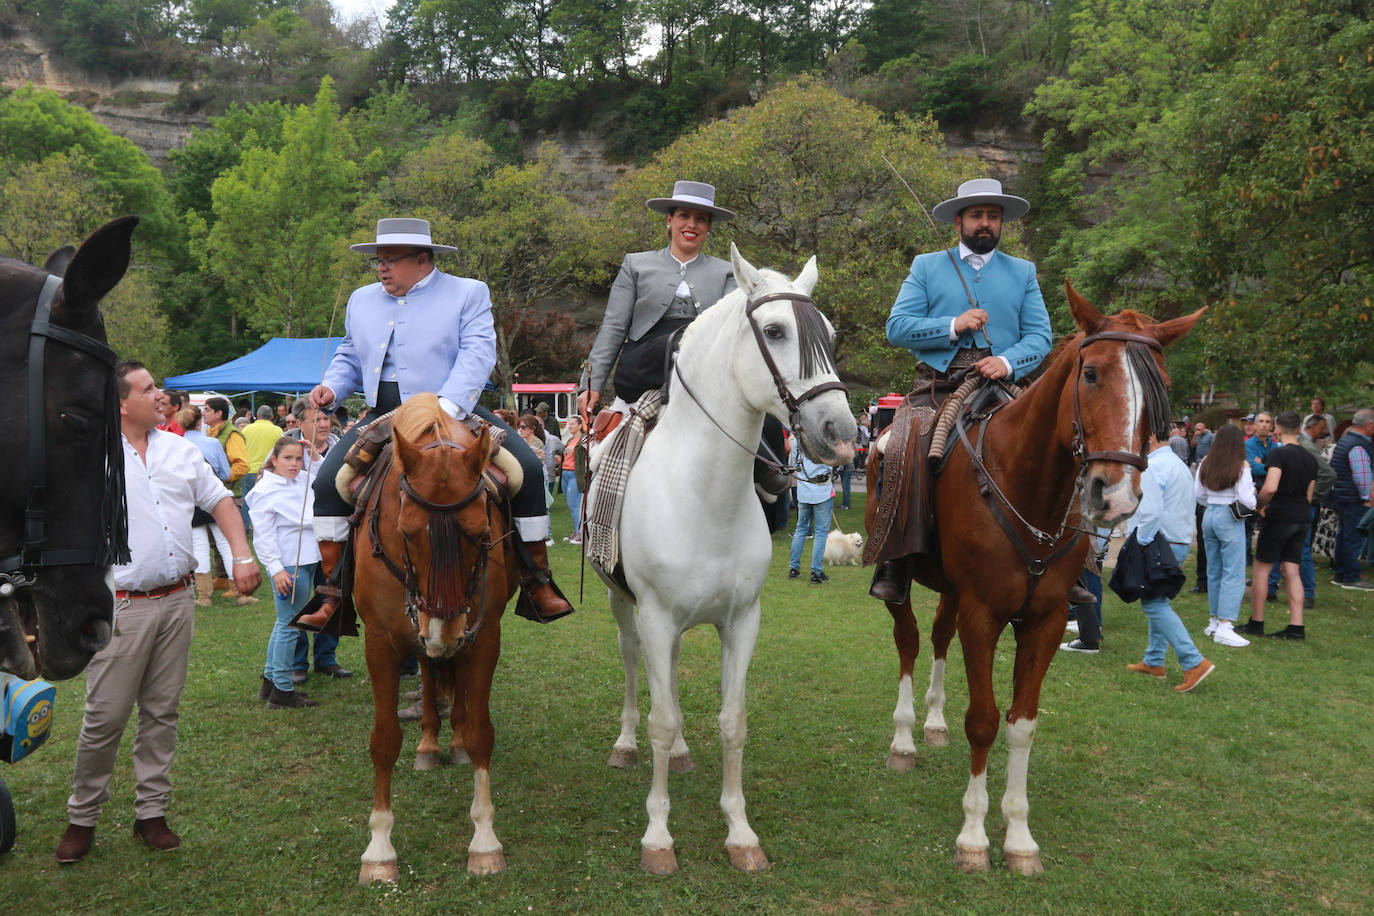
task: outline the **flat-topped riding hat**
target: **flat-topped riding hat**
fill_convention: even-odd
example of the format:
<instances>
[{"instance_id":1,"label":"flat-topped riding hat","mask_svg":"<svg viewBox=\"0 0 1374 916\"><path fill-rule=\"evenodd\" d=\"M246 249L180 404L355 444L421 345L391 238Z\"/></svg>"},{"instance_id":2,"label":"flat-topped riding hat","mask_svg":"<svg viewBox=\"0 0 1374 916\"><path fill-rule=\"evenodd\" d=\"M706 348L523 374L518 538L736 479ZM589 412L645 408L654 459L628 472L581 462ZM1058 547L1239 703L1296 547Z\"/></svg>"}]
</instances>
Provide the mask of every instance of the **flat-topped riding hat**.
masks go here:
<instances>
[{"instance_id":1,"label":"flat-topped riding hat","mask_svg":"<svg viewBox=\"0 0 1374 916\"><path fill-rule=\"evenodd\" d=\"M647 208L662 213L667 213L671 207L685 207L704 211L710 213L715 221L728 221L737 215L732 211L716 206L714 202L715 188L712 184L690 181L677 181L674 185L672 198L654 198L647 201Z\"/></svg>"},{"instance_id":2,"label":"flat-topped riding hat","mask_svg":"<svg viewBox=\"0 0 1374 916\"><path fill-rule=\"evenodd\" d=\"M431 238L430 224L427 220L414 218L384 218L377 221L376 229L377 237L375 242L363 243L350 245L350 249L367 254L375 254L378 248L390 246L425 248L431 249L435 253L452 253L458 250L454 246L435 244Z\"/></svg>"},{"instance_id":3,"label":"flat-topped riding hat","mask_svg":"<svg viewBox=\"0 0 1374 916\"><path fill-rule=\"evenodd\" d=\"M957 196L936 205L932 211L935 219L952 224L963 209L978 204L998 204L1003 208L1003 220L1013 220L1025 215L1030 209L1030 202L1020 197L1003 193L1000 181L986 178L967 181L959 186Z\"/></svg>"}]
</instances>

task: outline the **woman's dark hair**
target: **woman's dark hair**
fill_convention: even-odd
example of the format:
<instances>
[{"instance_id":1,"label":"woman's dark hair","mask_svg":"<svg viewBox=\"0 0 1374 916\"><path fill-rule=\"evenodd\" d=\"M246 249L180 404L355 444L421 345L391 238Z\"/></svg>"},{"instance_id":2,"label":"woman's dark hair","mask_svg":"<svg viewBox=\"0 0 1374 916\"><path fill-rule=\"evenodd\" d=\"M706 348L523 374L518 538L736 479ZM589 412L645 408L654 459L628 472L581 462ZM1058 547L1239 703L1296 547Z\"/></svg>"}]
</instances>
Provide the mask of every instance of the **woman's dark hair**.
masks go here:
<instances>
[{"instance_id":1,"label":"woman's dark hair","mask_svg":"<svg viewBox=\"0 0 1374 916\"><path fill-rule=\"evenodd\" d=\"M534 414L527 414L519 418L517 430L521 428L528 428L541 442L545 441L545 430L543 425Z\"/></svg>"},{"instance_id":2,"label":"woman's dark hair","mask_svg":"<svg viewBox=\"0 0 1374 916\"><path fill-rule=\"evenodd\" d=\"M1207 454L1204 458L1199 469L1199 479L1203 486L1214 491L1223 491L1235 485L1244 469L1246 458L1243 431L1232 424L1224 424L1216 434Z\"/></svg>"}]
</instances>

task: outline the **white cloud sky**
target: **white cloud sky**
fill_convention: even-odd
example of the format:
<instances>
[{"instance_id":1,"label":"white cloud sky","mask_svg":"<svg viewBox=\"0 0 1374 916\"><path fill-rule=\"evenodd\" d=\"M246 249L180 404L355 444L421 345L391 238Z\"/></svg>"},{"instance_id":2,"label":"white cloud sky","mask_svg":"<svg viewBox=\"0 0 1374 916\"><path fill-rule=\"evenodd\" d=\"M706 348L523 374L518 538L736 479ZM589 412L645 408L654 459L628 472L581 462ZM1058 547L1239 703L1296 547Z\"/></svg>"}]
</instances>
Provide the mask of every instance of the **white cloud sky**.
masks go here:
<instances>
[{"instance_id":1,"label":"white cloud sky","mask_svg":"<svg viewBox=\"0 0 1374 916\"><path fill-rule=\"evenodd\" d=\"M330 0L333 7L339 12L341 19L345 22L353 21L360 18L375 16L380 23L385 24L387 11L394 5L395 0Z\"/></svg>"}]
</instances>

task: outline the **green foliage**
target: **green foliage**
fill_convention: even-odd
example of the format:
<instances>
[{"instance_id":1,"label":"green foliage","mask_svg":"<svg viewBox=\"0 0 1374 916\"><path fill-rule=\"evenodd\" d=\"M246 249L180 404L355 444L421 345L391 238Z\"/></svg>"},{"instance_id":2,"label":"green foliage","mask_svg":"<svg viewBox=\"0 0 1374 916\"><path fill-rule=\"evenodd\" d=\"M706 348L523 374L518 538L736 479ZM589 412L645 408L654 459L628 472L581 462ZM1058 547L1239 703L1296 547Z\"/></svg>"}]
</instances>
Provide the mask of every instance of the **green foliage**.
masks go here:
<instances>
[{"instance_id":1,"label":"green foliage","mask_svg":"<svg viewBox=\"0 0 1374 916\"><path fill-rule=\"evenodd\" d=\"M283 128L284 143L279 152L258 147L245 150L240 164L216 179L212 188L214 226L196 221L194 246L204 266L223 282L241 316L263 337L323 335L337 296L333 287L335 247L349 222L356 168L349 159L350 140L342 126L330 79L324 79L313 106L303 106L289 114Z\"/></svg>"},{"instance_id":2,"label":"green foliage","mask_svg":"<svg viewBox=\"0 0 1374 916\"><path fill-rule=\"evenodd\" d=\"M218 176L239 164L245 148L279 149L283 142L283 130L288 108L276 100L245 107L234 105L223 115L211 118L209 129L194 130L185 144L169 153L172 190L179 213L193 212L205 219L212 219L211 185Z\"/></svg>"},{"instance_id":3,"label":"green foliage","mask_svg":"<svg viewBox=\"0 0 1374 916\"><path fill-rule=\"evenodd\" d=\"M63 245L76 243L117 214L118 199L100 186L91 160L79 152L69 155L59 152L36 162L17 162L0 160L0 253L40 266L50 253Z\"/></svg>"},{"instance_id":4,"label":"green foliage","mask_svg":"<svg viewBox=\"0 0 1374 916\"><path fill-rule=\"evenodd\" d=\"M802 78L771 91L754 107L689 133L661 152L645 169L619 182L601 238L609 247L602 262L614 263L623 251L640 249L663 238L662 217L645 210L643 200L664 194L679 177L715 183L720 204L740 213L740 219L716 226L710 246L721 257L732 240L753 263L795 274L810 255L817 255L820 272L817 300L836 328L837 352L844 374L880 388L899 387L910 380L911 358L887 344L884 327L890 306L915 254L951 241L931 233L917 205L881 159L886 155L929 206L953 188L968 167L947 157L941 133L932 120L884 120L878 111L858 103L812 79Z\"/></svg>"},{"instance_id":5,"label":"green foliage","mask_svg":"<svg viewBox=\"0 0 1374 916\"><path fill-rule=\"evenodd\" d=\"M115 288L102 300L101 305L109 346L122 358L135 359L144 363L154 377L159 379L173 372L174 367L169 341L169 323L157 307L157 298L154 278L145 270L134 268L129 271Z\"/></svg>"},{"instance_id":6,"label":"green foliage","mask_svg":"<svg viewBox=\"0 0 1374 916\"><path fill-rule=\"evenodd\" d=\"M136 238L150 246L153 253L163 258L173 255L180 241L180 230L161 174L150 164L146 155L127 139L114 135L83 109L62 100L56 93L27 86L0 99L0 168L8 172L27 163L38 163L57 153L81 157L96 193L120 213L138 213L142 218Z\"/></svg>"}]
</instances>

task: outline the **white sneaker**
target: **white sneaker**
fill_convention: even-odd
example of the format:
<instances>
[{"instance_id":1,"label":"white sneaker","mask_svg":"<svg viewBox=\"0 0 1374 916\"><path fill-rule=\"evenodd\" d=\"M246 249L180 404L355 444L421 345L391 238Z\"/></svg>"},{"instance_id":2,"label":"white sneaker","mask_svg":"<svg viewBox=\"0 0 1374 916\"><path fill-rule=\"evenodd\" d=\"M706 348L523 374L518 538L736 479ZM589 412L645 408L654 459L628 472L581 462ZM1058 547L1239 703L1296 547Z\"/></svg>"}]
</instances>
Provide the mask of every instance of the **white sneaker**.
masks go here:
<instances>
[{"instance_id":1,"label":"white sneaker","mask_svg":"<svg viewBox=\"0 0 1374 916\"><path fill-rule=\"evenodd\" d=\"M1204 630L1204 636L1212 637L1216 633L1219 627L1221 620L1220 618L1214 616L1209 618L1209 623Z\"/></svg>"},{"instance_id":2,"label":"white sneaker","mask_svg":"<svg viewBox=\"0 0 1374 916\"><path fill-rule=\"evenodd\" d=\"M1080 631L1078 622L1075 620L1071 620L1066 623L1065 632L1078 635Z\"/></svg>"},{"instance_id":3,"label":"white sneaker","mask_svg":"<svg viewBox=\"0 0 1374 916\"><path fill-rule=\"evenodd\" d=\"M1223 620L1219 624L1213 635L1214 642L1224 646L1239 648L1248 646L1251 642L1235 632L1233 622Z\"/></svg>"}]
</instances>

